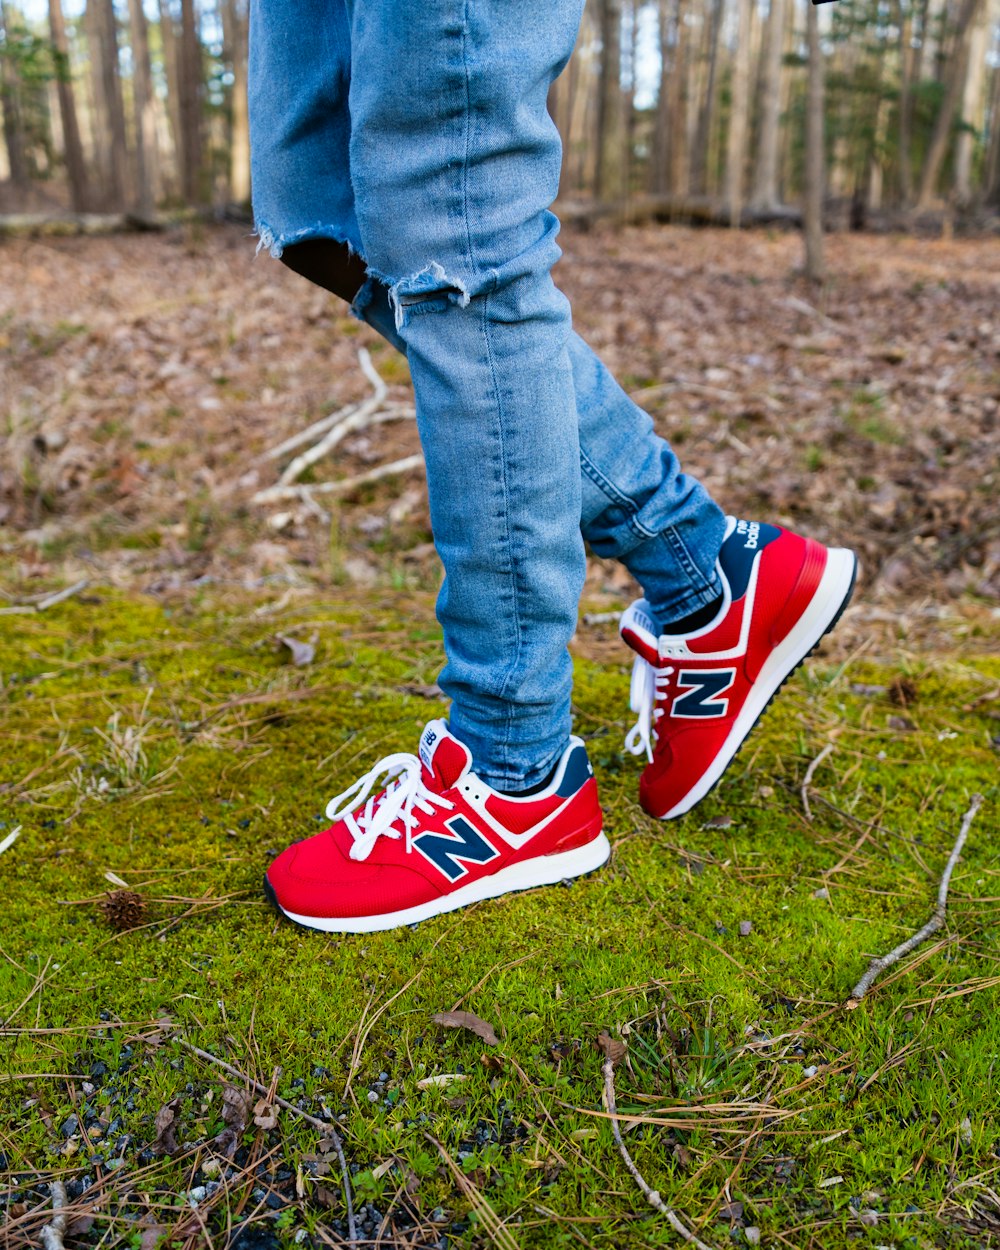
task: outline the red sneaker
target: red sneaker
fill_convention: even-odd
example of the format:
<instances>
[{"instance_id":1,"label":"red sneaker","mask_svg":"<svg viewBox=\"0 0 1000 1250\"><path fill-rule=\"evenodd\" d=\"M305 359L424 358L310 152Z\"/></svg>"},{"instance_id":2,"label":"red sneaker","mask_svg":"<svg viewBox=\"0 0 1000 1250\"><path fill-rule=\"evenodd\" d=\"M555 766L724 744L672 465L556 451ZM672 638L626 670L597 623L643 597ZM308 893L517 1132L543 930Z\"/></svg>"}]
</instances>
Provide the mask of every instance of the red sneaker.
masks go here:
<instances>
[{"instance_id":1,"label":"red sneaker","mask_svg":"<svg viewBox=\"0 0 1000 1250\"><path fill-rule=\"evenodd\" d=\"M645 600L639 600L624 612L620 625L622 637L637 654L632 673L631 706L640 718L626 739L627 750L650 758L640 780L640 803L649 814L666 819L681 816L704 797L721 776L783 682L834 625L850 599L857 571L856 555L845 549L831 549L772 525L728 518L726 534L717 565L725 597L714 621L687 635L658 635Z\"/></svg>"},{"instance_id":2,"label":"red sneaker","mask_svg":"<svg viewBox=\"0 0 1000 1250\"><path fill-rule=\"evenodd\" d=\"M554 883L601 867L610 854L591 766L583 742L573 737L546 789L525 797L509 797L491 789L471 771L471 754L440 719L427 724L419 745L419 757L406 753L388 755L326 808L333 827L289 847L272 863L265 877L265 892L281 912L300 925L332 932L370 932L409 924L494 896ZM390 778L388 786L369 798L383 774Z\"/></svg>"}]
</instances>

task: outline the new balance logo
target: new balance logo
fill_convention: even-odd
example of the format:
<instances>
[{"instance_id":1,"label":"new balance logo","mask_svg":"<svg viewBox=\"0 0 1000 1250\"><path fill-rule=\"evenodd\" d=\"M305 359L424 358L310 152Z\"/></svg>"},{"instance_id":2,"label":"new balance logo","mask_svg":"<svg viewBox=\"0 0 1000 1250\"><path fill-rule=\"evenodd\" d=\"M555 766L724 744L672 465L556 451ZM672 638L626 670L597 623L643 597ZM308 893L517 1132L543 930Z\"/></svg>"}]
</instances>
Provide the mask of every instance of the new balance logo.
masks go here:
<instances>
[{"instance_id":1,"label":"new balance logo","mask_svg":"<svg viewBox=\"0 0 1000 1250\"><path fill-rule=\"evenodd\" d=\"M681 670L678 675L678 686L691 688L674 698L671 708L671 716L683 718L700 718L721 717L727 715L729 699L717 697L733 685L736 670L732 668L714 670Z\"/></svg>"},{"instance_id":2,"label":"new balance logo","mask_svg":"<svg viewBox=\"0 0 1000 1250\"><path fill-rule=\"evenodd\" d=\"M445 822L452 836L433 832L422 833L413 840L413 846L450 881L454 882L466 874L468 870L461 861L468 863L485 864L498 856L499 852L463 817L457 816Z\"/></svg>"}]
</instances>

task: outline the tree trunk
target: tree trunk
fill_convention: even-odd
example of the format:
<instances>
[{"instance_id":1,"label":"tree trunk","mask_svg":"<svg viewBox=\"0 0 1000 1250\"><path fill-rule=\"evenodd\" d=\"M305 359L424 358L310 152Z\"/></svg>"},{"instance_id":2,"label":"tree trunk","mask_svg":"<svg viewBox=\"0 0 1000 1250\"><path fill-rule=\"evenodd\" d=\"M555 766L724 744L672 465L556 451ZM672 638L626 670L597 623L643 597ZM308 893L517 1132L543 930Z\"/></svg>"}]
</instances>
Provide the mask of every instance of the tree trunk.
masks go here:
<instances>
[{"instance_id":1,"label":"tree trunk","mask_svg":"<svg viewBox=\"0 0 1000 1250\"><path fill-rule=\"evenodd\" d=\"M247 9L245 0L220 0L225 42L224 58L232 67L233 81L230 92L231 101L229 147L230 154L229 197L233 203L244 204L250 201L250 163L247 86ZM563 110L557 106L562 93L562 78L554 81L549 92L553 118L561 132L564 125Z\"/></svg>"},{"instance_id":2,"label":"tree trunk","mask_svg":"<svg viewBox=\"0 0 1000 1250\"><path fill-rule=\"evenodd\" d=\"M127 157L124 112L119 74L117 32L112 0L88 0L84 18L89 54L91 91L93 102L93 125L94 155L101 186L99 198L104 207L122 209L126 204Z\"/></svg>"},{"instance_id":3,"label":"tree trunk","mask_svg":"<svg viewBox=\"0 0 1000 1250\"><path fill-rule=\"evenodd\" d=\"M61 0L49 0L48 8L50 35L58 60L56 85L63 136L64 157L69 185L71 206L74 212L85 212L89 206L89 188L73 89L71 61Z\"/></svg>"},{"instance_id":4,"label":"tree trunk","mask_svg":"<svg viewBox=\"0 0 1000 1250\"><path fill-rule=\"evenodd\" d=\"M738 22L732 79L731 102L727 142L725 199L729 210L731 226L738 227L744 198L749 100L752 6L752 0L738 0Z\"/></svg>"},{"instance_id":5,"label":"tree trunk","mask_svg":"<svg viewBox=\"0 0 1000 1250\"><path fill-rule=\"evenodd\" d=\"M169 0L159 0L160 29L164 68L167 87L167 118L173 154L175 188L179 188L181 181L183 138L180 111L181 93L177 35Z\"/></svg>"},{"instance_id":6,"label":"tree trunk","mask_svg":"<svg viewBox=\"0 0 1000 1250\"><path fill-rule=\"evenodd\" d=\"M182 194L187 204L198 204L203 198L201 171L202 157L201 109L203 89L201 54L194 0L181 0L181 36L178 60L179 105L181 141L180 165Z\"/></svg>"},{"instance_id":7,"label":"tree trunk","mask_svg":"<svg viewBox=\"0 0 1000 1250\"><path fill-rule=\"evenodd\" d=\"M991 130L988 150L986 155L984 179L985 202L992 207L1000 208L1000 68L995 67L992 72L991 121Z\"/></svg>"},{"instance_id":8,"label":"tree trunk","mask_svg":"<svg viewBox=\"0 0 1000 1250\"><path fill-rule=\"evenodd\" d=\"M21 106L19 73L13 57L8 54L0 56L0 102L2 106L4 139L7 152L10 180L14 188L19 191L25 190L31 181ZM0 0L0 20L6 41L11 41L13 37L11 11L5 0Z\"/></svg>"},{"instance_id":9,"label":"tree trunk","mask_svg":"<svg viewBox=\"0 0 1000 1250\"><path fill-rule=\"evenodd\" d=\"M692 192L696 195L704 195L707 185L708 159L715 113L718 59L724 0L712 0L711 18L707 34L708 75L700 109L692 149L691 175L690 182Z\"/></svg>"},{"instance_id":10,"label":"tree trunk","mask_svg":"<svg viewBox=\"0 0 1000 1250\"><path fill-rule=\"evenodd\" d=\"M824 142L824 74L818 27L818 15L814 4L807 3L808 79L806 121L806 181L803 208L805 247L805 271L807 278L814 282L821 282L825 276L823 250Z\"/></svg>"},{"instance_id":11,"label":"tree trunk","mask_svg":"<svg viewBox=\"0 0 1000 1250\"><path fill-rule=\"evenodd\" d=\"M911 157L912 99L912 69L914 62L912 45L913 27L910 0L895 0L895 18L899 33L899 67L900 71L898 157L899 196L905 208L911 203L913 196L913 185Z\"/></svg>"},{"instance_id":12,"label":"tree trunk","mask_svg":"<svg viewBox=\"0 0 1000 1250\"><path fill-rule=\"evenodd\" d=\"M917 200L917 209L927 209L933 201L951 135L953 118L962 92L968 58L968 33L983 0L963 0L955 31L954 50L948 62L944 96L935 124L921 176Z\"/></svg>"},{"instance_id":13,"label":"tree trunk","mask_svg":"<svg viewBox=\"0 0 1000 1250\"><path fill-rule=\"evenodd\" d=\"M754 206L760 208L774 208L778 203L778 145L781 97L780 86L786 0L770 0L762 58L760 81L760 130L751 201Z\"/></svg>"},{"instance_id":14,"label":"tree trunk","mask_svg":"<svg viewBox=\"0 0 1000 1250\"><path fill-rule=\"evenodd\" d=\"M620 81L621 57L622 0L600 0L599 11L600 19L601 59L598 104L597 137L597 160L595 176L595 195L600 200L617 201L624 197L623 104Z\"/></svg>"},{"instance_id":15,"label":"tree trunk","mask_svg":"<svg viewBox=\"0 0 1000 1250\"><path fill-rule=\"evenodd\" d=\"M158 191L158 157L156 137L156 126L147 23L141 0L128 0L132 38L133 86L136 148L136 209L140 218L148 220L154 215Z\"/></svg>"},{"instance_id":16,"label":"tree trunk","mask_svg":"<svg viewBox=\"0 0 1000 1250\"><path fill-rule=\"evenodd\" d=\"M955 153L955 194L959 205L967 205L973 200L972 167L975 138L982 128L983 116L982 106L985 82L989 5L985 3L981 8L971 30L959 118L964 125L957 137Z\"/></svg>"}]
</instances>

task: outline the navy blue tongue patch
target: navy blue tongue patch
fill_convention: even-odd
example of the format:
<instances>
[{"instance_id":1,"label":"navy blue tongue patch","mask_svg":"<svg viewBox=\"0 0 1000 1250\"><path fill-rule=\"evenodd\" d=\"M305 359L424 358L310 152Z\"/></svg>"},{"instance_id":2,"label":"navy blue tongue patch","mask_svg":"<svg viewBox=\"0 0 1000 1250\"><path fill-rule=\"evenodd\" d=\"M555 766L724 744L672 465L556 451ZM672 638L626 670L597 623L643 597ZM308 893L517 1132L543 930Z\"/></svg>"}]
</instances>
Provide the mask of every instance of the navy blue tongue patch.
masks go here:
<instances>
[{"instance_id":1,"label":"navy blue tongue patch","mask_svg":"<svg viewBox=\"0 0 1000 1250\"><path fill-rule=\"evenodd\" d=\"M733 601L740 599L746 592L756 557L765 547L780 537L782 530L770 524L736 519L735 527L721 548L719 563L729 584Z\"/></svg>"}]
</instances>

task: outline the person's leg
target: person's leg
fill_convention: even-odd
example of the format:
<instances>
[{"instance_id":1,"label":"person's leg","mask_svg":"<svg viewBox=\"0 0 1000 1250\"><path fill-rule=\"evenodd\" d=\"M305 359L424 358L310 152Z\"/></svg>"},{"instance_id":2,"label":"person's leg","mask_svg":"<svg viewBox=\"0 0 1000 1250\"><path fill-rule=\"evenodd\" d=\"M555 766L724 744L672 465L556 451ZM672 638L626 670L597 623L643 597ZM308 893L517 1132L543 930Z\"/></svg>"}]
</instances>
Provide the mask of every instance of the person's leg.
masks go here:
<instances>
[{"instance_id":1,"label":"person's leg","mask_svg":"<svg viewBox=\"0 0 1000 1250\"><path fill-rule=\"evenodd\" d=\"M362 251L372 273L388 285L397 329L406 346L426 461L432 526L446 575L437 606L448 660L439 683L452 700L451 729L471 750L478 775L496 788L530 786L546 775L565 749L570 729L571 662L566 645L574 632L584 573L577 418L568 348L570 308L551 280L557 222L547 209L556 192L560 162L559 138L546 110L546 89L572 51L581 0L563 0L540 7L527 0L441 0L433 5L399 5L392 0L351 5L350 167Z\"/></svg>"},{"instance_id":2,"label":"person's leg","mask_svg":"<svg viewBox=\"0 0 1000 1250\"><path fill-rule=\"evenodd\" d=\"M716 564L725 529L725 516L698 480L684 473L668 442L656 435L651 418L630 400L605 366L575 331L569 337L569 354L578 421L582 483L581 520L582 534L597 555L622 561L640 584L658 622L664 627L718 601L720 593ZM293 270L351 303L356 314L405 355L407 345L398 330L387 287L376 279L365 281L363 264L343 246L323 239L289 246L280 257Z\"/></svg>"}]
</instances>

